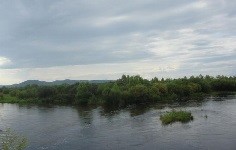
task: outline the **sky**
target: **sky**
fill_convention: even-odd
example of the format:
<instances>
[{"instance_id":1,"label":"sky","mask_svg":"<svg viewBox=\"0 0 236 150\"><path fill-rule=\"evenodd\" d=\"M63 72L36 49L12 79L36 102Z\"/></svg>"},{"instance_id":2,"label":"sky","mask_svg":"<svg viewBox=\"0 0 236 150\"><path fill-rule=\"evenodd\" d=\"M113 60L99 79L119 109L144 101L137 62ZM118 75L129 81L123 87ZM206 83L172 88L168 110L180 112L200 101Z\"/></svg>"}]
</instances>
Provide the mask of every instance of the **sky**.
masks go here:
<instances>
[{"instance_id":1,"label":"sky","mask_svg":"<svg viewBox=\"0 0 236 150\"><path fill-rule=\"evenodd\" d=\"M115 79L120 78L122 74L136 75L138 74L145 78L150 79L155 76L161 78L175 78L194 75L228 75L226 76L236 75L236 0L177 0L118 0L114 1L108 0L0 0L0 84L5 85L21 82L27 80L41 80L48 81L68 79Z\"/></svg>"}]
</instances>

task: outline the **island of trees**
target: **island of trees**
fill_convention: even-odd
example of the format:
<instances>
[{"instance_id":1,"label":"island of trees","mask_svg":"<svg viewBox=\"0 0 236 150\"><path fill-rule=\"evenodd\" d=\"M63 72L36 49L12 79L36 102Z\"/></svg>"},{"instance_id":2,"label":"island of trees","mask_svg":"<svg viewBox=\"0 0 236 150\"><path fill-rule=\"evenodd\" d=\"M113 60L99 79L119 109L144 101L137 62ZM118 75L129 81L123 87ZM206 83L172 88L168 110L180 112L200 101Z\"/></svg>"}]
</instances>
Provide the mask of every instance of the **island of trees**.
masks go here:
<instances>
[{"instance_id":1,"label":"island of trees","mask_svg":"<svg viewBox=\"0 0 236 150\"><path fill-rule=\"evenodd\" d=\"M62 104L85 105L103 105L126 106L132 104L139 104L163 102L166 103L187 101L191 99L197 100L199 97L208 96L218 92L236 92L236 77L234 76L228 77L224 76L220 76L214 77L206 75L206 76L198 75L200 76L194 76L175 79L163 79L154 78L150 80L145 79L138 75L134 76L124 75L121 78L115 81L110 81L106 83L96 83L80 82L72 85L62 84L63 85L48 86L30 85L23 87L4 87L0 88L0 103L31 103Z\"/></svg>"}]
</instances>

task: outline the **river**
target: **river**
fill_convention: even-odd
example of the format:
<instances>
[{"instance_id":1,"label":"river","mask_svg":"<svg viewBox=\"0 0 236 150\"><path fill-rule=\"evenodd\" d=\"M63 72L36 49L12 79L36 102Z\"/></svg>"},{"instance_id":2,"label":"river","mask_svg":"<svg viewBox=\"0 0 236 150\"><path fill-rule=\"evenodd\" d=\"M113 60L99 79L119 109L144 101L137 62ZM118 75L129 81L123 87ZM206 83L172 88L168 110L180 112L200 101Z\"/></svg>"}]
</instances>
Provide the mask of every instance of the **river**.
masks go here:
<instances>
[{"instance_id":1,"label":"river","mask_svg":"<svg viewBox=\"0 0 236 150\"><path fill-rule=\"evenodd\" d=\"M138 149L143 149L147 150L156 149L173 149L188 150L197 149L232 150L236 149L236 96L229 96L222 98L209 98L201 102L191 102L179 105L180 104L164 105L158 104L150 106L134 106L121 109L106 108L100 107L95 108L87 107L61 106L41 106L29 105L7 104L0 104L0 129L11 128L28 138L29 143L28 150L56 150L99 149L104 150L109 149ZM171 109L184 110L191 111L194 117L193 121L184 124L180 123L176 123L165 126L159 120L160 115Z\"/></svg>"}]
</instances>

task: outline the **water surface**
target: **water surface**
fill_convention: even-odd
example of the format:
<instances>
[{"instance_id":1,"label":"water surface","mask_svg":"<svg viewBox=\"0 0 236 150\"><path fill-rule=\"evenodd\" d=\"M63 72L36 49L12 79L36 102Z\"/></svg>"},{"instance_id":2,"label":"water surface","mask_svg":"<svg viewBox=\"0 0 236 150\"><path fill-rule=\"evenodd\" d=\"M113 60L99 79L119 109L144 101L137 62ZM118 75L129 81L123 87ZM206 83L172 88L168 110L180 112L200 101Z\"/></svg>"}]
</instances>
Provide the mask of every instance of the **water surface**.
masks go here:
<instances>
[{"instance_id":1,"label":"water surface","mask_svg":"<svg viewBox=\"0 0 236 150\"><path fill-rule=\"evenodd\" d=\"M67 106L39 106L11 104L0 104L0 129L10 128L26 136L30 142L28 150L56 149L61 150L68 149L72 150L77 149L135 149L184 149L188 150L195 149L218 149L231 150L236 149L236 96L221 98L212 98L198 103L194 102L180 105L162 105L158 104L154 106L134 106L119 110L110 108L86 108ZM179 109L191 111L194 117L193 121L185 124L179 123L175 123L164 127L159 120L160 115L166 111L172 109Z\"/></svg>"}]
</instances>

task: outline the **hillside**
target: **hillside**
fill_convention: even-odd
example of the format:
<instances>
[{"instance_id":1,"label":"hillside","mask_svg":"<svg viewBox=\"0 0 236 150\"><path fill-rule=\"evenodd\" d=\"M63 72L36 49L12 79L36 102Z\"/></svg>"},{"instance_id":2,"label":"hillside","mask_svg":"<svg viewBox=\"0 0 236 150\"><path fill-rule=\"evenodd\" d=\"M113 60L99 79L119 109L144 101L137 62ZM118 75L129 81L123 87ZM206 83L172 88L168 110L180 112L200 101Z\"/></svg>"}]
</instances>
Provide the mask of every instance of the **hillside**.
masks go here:
<instances>
[{"instance_id":1,"label":"hillside","mask_svg":"<svg viewBox=\"0 0 236 150\"><path fill-rule=\"evenodd\" d=\"M83 82L96 83L104 83L112 81L113 80L71 80L67 79L65 80L57 80L50 82L43 81L37 80L27 80L18 84L8 85L5 86L8 87L24 87L30 85L48 86L58 85L67 84L71 85L79 82ZM2 87L5 85L0 85L0 87Z\"/></svg>"}]
</instances>

